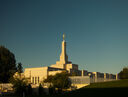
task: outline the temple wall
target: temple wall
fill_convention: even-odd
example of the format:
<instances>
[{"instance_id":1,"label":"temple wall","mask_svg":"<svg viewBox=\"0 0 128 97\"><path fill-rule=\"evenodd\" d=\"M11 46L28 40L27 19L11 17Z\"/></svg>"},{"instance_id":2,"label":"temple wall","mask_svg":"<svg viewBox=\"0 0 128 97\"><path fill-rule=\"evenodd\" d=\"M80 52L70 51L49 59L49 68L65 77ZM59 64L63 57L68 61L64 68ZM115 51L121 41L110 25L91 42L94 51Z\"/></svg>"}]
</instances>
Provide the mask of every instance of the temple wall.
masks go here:
<instances>
[{"instance_id":1,"label":"temple wall","mask_svg":"<svg viewBox=\"0 0 128 97\"><path fill-rule=\"evenodd\" d=\"M41 67L37 68L25 68L24 74L26 78L29 78L31 83L36 84L38 84L46 78L47 78L48 74L48 67Z\"/></svg>"},{"instance_id":2,"label":"temple wall","mask_svg":"<svg viewBox=\"0 0 128 97\"><path fill-rule=\"evenodd\" d=\"M48 75L55 75L55 74L63 72L63 70L59 70L61 71L50 71L49 70Z\"/></svg>"},{"instance_id":3,"label":"temple wall","mask_svg":"<svg viewBox=\"0 0 128 97\"><path fill-rule=\"evenodd\" d=\"M59 64L54 64L49 67L57 68L64 69L65 66L63 65L65 64L61 64L57 63Z\"/></svg>"}]
</instances>

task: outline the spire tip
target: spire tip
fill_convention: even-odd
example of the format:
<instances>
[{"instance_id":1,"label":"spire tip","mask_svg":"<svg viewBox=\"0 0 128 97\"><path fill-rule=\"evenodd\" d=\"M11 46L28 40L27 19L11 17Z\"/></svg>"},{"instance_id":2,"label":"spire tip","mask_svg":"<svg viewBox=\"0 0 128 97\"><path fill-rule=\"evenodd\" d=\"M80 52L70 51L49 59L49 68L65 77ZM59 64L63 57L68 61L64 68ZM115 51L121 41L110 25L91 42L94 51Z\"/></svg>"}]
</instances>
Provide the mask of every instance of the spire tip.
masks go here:
<instances>
[{"instance_id":1,"label":"spire tip","mask_svg":"<svg viewBox=\"0 0 128 97\"><path fill-rule=\"evenodd\" d=\"M65 40L65 34L63 32L63 40Z\"/></svg>"}]
</instances>

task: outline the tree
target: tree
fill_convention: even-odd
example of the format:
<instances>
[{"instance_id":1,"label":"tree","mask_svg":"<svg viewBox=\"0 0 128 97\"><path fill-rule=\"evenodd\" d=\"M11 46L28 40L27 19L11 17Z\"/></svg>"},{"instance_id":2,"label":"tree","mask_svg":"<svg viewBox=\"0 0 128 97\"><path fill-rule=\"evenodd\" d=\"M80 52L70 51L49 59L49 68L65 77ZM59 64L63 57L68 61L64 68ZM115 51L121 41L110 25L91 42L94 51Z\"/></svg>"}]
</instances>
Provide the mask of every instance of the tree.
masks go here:
<instances>
[{"instance_id":1,"label":"tree","mask_svg":"<svg viewBox=\"0 0 128 97\"><path fill-rule=\"evenodd\" d=\"M52 81L54 78L54 76L53 75L49 75L47 78L47 79L44 80L44 83L52 83Z\"/></svg>"},{"instance_id":2,"label":"tree","mask_svg":"<svg viewBox=\"0 0 128 97\"><path fill-rule=\"evenodd\" d=\"M28 91L27 90L29 85L28 84L27 80L25 78L21 77L12 77L10 81L12 83L14 91L17 95L22 96L24 92L24 94L27 94ZM18 74L19 74L19 73L18 72Z\"/></svg>"},{"instance_id":3,"label":"tree","mask_svg":"<svg viewBox=\"0 0 128 97\"><path fill-rule=\"evenodd\" d=\"M64 72L60 73L55 74L57 75L52 76L48 76L48 78L43 81L45 82L52 83L53 87L58 88L58 90L62 91L60 90L65 89L66 89L70 87L70 85L71 85L69 80L68 77L69 79L69 74L67 72Z\"/></svg>"},{"instance_id":4,"label":"tree","mask_svg":"<svg viewBox=\"0 0 128 97\"><path fill-rule=\"evenodd\" d=\"M60 88L61 89L65 89L69 87L70 85L69 78L68 80L69 74L65 72L61 72L63 73L57 73L54 77L52 82L54 87Z\"/></svg>"},{"instance_id":5,"label":"tree","mask_svg":"<svg viewBox=\"0 0 128 97\"><path fill-rule=\"evenodd\" d=\"M13 75L16 71L16 62L14 54L8 50L8 49L3 46L0 46L0 82L5 83L9 82L10 77L13 76Z\"/></svg>"},{"instance_id":6,"label":"tree","mask_svg":"<svg viewBox=\"0 0 128 97\"><path fill-rule=\"evenodd\" d=\"M76 72L72 72L71 76L77 76L77 73Z\"/></svg>"},{"instance_id":7,"label":"tree","mask_svg":"<svg viewBox=\"0 0 128 97\"><path fill-rule=\"evenodd\" d=\"M123 68L123 69L119 74L120 79L128 79L128 68L127 67Z\"/></svg>"},{"instance_id":8,"label":"tree","mask_svg":"<svg viewBox=\"0 0 128 97\"><path fill-rule=\"evenodd\" d=\"M10 79L10 83L12 83L14 91L15 94L19 96L21 96L25 95L23 96L28 95L32 95L32 91L33 93L32 89L31 84L28 83L28 79L27 79L23 76L21 76L21 74L17 72L16 71L16 76L11 77Z\"/></svg>"},{"instance_id":9,"label":"tree","mask_svg":"<svg viewBox=\"0 0 128 97\"><path fill-rule=\"evenodd\" d=\"M18 63L17 70L18 73L22 73L23 72L23 68L21 63Z\"/></svg>"}]
</instances>

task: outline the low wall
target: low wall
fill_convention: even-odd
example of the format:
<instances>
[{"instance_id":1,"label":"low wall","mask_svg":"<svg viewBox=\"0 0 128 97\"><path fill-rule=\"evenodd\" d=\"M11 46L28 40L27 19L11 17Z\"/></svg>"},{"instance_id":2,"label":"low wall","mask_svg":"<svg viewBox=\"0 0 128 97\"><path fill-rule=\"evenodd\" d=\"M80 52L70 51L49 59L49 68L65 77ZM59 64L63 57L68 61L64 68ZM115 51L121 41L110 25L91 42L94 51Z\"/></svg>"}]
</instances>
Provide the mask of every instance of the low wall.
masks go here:
<instances>
[{"instance_id":1,"label":"low wall","mask_svg":"<svg viewBox=\"0 0 128 97\"><path fill-rule=\"evenodd\" d=\"M81 88L90 84L90 80L89 76L71 76L73 77L69 77L70 83L71 81L71 86L78 88L77 89Z\"/></svg>"},{"instance_id":2,"label":"low wall","mask_svg":"<svg viewBox=\"0 0 128 97\"><path fill-rule=\"evenodd\" d=\"M0 85L0 90L13 90L12 86L14 86L10 83L3 83L1 84Z\"/></svg>"},{"instance_id":3,"label":"low wall","mask_svg":"<svg viewBox=\"0 0 128 97\"><path fill-rule=\"evenodd\" d=\"M90 83L103 82L111 81L115 81L117 79L110 79L98 78L90 78Z\"/></svg>"},{"instance_id":4,"label":"low wall","mask_svg":"<svg viewBox=\"0 0 128 97\"><path fill-rule=\"evenodd\" d=\"M13 91L12 85L13 87L13 85L9 83L4 83L0 84L0 95L4 93L12 93Z\"/></svg>"}]
</instances>

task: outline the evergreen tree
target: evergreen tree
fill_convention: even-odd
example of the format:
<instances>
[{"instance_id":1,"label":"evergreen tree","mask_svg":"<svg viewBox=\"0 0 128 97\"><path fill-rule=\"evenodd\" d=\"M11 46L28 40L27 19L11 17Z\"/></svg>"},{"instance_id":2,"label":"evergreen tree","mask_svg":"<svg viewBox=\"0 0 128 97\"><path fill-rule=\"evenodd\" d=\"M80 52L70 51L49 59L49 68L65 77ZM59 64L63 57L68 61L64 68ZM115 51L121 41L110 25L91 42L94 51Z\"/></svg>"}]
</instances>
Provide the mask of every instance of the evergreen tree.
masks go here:
<instances>
[{"instance_id":1,"label":"evergreen tree","mask_svg":"<svg viewBox=\"0 0 128 97\"><path fill-rule=\"evenodd\" d=\"M0 46L0 82L5 83L9 82L9 80L13 75L16 71L16 62L14 54L8 50L8 49L3 46Z\"/></svg>"},{"instance_id":2,"label":"evergreen tree","mask_svg":"<svg viewBox=\"0 0 128 97\"><path fill-rule=\"evenodd\" d=\"M23 68L21 63L18 63L17 69L18 73L22 73L23 72Z\"/></svg>"},{"instance_id":3,"label":"evergreen tree","mask_svg":"<svg viewBox=\"0 0 128 97\"><path fill-rule=\"evenodd\" d=\"M124 67L126 68L123 68L123 69L119 74L120 79L128 79L128 68Z\"/></svg>"}]
</instances>

